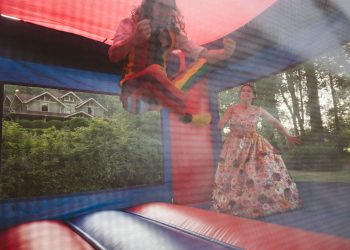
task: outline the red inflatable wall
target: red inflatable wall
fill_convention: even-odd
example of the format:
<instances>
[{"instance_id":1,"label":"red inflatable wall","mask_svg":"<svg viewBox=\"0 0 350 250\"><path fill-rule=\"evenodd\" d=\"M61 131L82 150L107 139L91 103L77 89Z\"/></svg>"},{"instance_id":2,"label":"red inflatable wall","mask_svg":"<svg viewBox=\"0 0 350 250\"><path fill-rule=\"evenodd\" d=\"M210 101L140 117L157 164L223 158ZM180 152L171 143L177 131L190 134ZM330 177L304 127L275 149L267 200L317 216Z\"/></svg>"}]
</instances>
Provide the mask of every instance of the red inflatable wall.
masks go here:
<instances>
[{"instance_id":1,"label":"red inflatable wall","mask_svg":"<svg viewBox=\"0 0 350 250\"><path fill-rule=\"evenodd\" d=\"M212 141L211 125L197 126L190 124L185 124L179 121L179 117L174 114L170 114L170 137L173 186L173 198L175 203L180 204L190 204L206 202L210 199L213 181L214 169ZM187 103L191 110L196 113L209 112L208 83L207 79L203 78L187 92Z\"/></svg>"}]
</instances>

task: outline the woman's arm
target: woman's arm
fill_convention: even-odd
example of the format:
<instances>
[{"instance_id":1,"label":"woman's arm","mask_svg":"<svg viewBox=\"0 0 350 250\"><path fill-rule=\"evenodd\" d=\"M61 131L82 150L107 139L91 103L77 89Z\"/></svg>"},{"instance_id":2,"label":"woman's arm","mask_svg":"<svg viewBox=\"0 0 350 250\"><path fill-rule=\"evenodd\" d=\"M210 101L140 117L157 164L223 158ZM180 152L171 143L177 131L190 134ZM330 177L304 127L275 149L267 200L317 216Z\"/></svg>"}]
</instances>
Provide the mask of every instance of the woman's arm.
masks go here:
<instances>
[{"instance_id":1,"label":"woman's arm","mask_svg":"<svg viewBox=\"0 0 350 250\"><path fill-rule=\"evenodd\" d=\"M130 36L123 41L123 43L114 44L109 48L108 52L110 61L114 63L121 61L123 59L129 54L133 39L133 36Z\"/></svg>"},{"instance_id":2,"label":"woman's arm","mask_svg":"<svg viewBox=\"0 0 350 250\"><path fill-rule=\"evenodd\" d=\"M217 127L221 130L229 120L231 118L233 110L233 106L228 107L224 114L220 119L219 124L218 122Z\"/></svg>"},{"instance_id":3,"label":"woman's arm","mask_svg":"<svg viewBox=\"0 0 350 250\"><path fill-rule=\"evenodd\" d=\"M289 133L281 123L274 117L268 112L264 109L260 107L261 111L261 116L265 119L277 129L290 143L295 144L299 144L300 142L300 141L299 137L290 135Z\"/></svg>"},{"instance_id":4,"label":"woman's arm","mask_svg":"<svg viewBox=\"0 0 350 250\"><path fill-rule=\"evenodd\" d=\"M118 62L126 57L129 53L132 46L138 45L143 43L148 40L151 34L151 27L149 19L145 19L135 24L133 20L129 18L122 20L119 26L115 35L113 45L110 47L108 52L110 61L113 62Z\"/></svg>"},{"instance_id":5,"label":"woman's arm","mask_svg":"<svg viewBox=\"0 0 350 250\"><path fill-rule=\"evenodd\" d=\"M212 64L217 62L220 61L225 60L232 56L236 48L236 43L234 40L225 38L223 41L223 49L211 50L206 50L201 53L200 57L206 58L208 62Z\"/></svg>"},{"instance_id":6,"label":"woman's arm","mask_svg":"<svg viewBox=\"0 0 350 250\"><path fill-rule=\"evenodd\" d=\"M182 51L193 59L196 60L199 58L205 58L208 62L212 64L217 62L223 60L227 59L233 54L236 47L236 43L234 40L230 39L224 39L223 43L225 48L221 49L213 50L209 50L202 46L200 46L187 39L186 35L182 34L176 37L176 49L178 49Z\"/></svg>"}]
</instances>

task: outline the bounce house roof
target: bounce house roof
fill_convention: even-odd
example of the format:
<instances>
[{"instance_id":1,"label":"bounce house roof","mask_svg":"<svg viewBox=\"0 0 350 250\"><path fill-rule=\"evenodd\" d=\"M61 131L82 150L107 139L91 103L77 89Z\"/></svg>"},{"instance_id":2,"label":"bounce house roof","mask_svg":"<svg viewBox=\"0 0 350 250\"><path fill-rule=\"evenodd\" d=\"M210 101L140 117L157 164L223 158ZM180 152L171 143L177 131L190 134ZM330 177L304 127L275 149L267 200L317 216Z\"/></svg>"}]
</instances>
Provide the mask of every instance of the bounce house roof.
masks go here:
<instances>
[{"instance_id":1,"label":"bounce house roof","mask_svg":"<svg viewBox=\"0 0 350 250\"><path fill-rule=\"evenodd\" d=\"M119 21L130 14L133 9L139 4L140 0L121 1L110 0L98 1L86 0L82 1L54 0L37 1L19 0L5 0L0 3L1 19L0 66L1 81L51 87L56 87L99 92L118 93L119 89L114 83L118 82L121 65L113 65L108 61L107 50L112 41L115 30ZM192 1L178 0L177 4L184 17L187 34L191 40L210 48L221 48L223 37L231 37L237 41L237 48L233 57L225 63L217 65L210 77L211 83L211 91L216 92L273 74L314 57L330 49L350 41L349 16L350 10L349 3L339 0L330 2L319 0L308 1L298 0L291 2L287 0L221 1L208 1L204 4L198 0ZM15 21L5 17L15 17L21 21Z\"/></svg>"},{"instance_id":2,"label":"bounce house roof","mask_svg":"<svg viewBox=\"0 0 350 250\"><path fill-rule=\"evenodd\" d=\"M325 246L331 249L349 249L350 241L340 237L348 237L347 226L348 220L343 220L349 206L344 206L349 189L347 185L337 185L332 187L333 183L300 185L299 189L305 194L304 213L288 214L290 225L299 221L303 229L296 229L262 221L255 221L204 210L199 206L211 191L214 163L218 161L221 138L215 124L201 128L182 124L173 113L162 110L163 170L162 183L135 187L61 195L9 199L0 202L0 249L13 249L22 244L31 244L30 237L42 249L74 249L82 246L86 249L113 249L121 244L127 249L138 249L138 243L143 243L142 249L153 249L164 246L175 249L282 249L289 245L291 249L319 249ZM204 83L189 90L188 96L201 98L189 98L189 108L210 110L214 122L218 120L217 92L276 73L310 59L330 49L350 42L350 4L348 0L248 0L177 0L178 6L184 16L188 35L192 40L209 48L222 48L222 39L227 36L237 41L237 48L232 58L214 66ZM142 0L0 0L0 83L13 84L114 94L121 92L118 84L122 65L109 62L107 53L116 27L120 19L127 16ZM329 216L329 203L339 208L336 214ZM321 212L315 217L315 210L320 207ZM311 210L313 223L304 219L310 217ZM194 206L183 207L177 204L189 204ZM153 239L161 240L163 246ZM170 60L177 64L176 57ZM319 197L314 193L323 193ZM326 229L319 223L327 225ZM337 229L336 224L342 227Z\"/></svg>"},{"instance_id":3,"label":"bounce house roof","mask_svg":"<svg viewBox=\"0 0 350 250\"><path fill-rule=\"evenodd\" d=\"M1 3L1 13L10 16L15 17L27 22L50 28L75 34L109 44L111 44L117 26L121 19L131 15L132 10L136 8L141 2L140 0L105 0L101 1L87 0L81 1L59 0L39 0L35 1L23 0L14 1L6 0ZM219 1L211 0L203 2L199 0L185 1L187 0L178 0L177 5L183 16L188 36L195 42L201 44L209 43L222 37L230 33L250 21L275 2L277 0L252 0L248 3L243 0L223 0Z\"/></svg>"}]
</instances>

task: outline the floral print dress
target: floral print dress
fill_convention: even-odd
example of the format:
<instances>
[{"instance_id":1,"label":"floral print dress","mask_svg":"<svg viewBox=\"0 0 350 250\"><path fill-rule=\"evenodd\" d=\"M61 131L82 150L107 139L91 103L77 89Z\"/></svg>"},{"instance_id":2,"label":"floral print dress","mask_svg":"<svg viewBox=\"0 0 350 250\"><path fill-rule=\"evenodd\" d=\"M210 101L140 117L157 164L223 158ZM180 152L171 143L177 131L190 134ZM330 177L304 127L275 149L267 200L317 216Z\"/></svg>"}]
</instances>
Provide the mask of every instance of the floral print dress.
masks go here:
<instances>
[{"instance_id":1,"label":"floral print dress","mask_svg":"<svg viewBox=\"0 0 350 250\"><path fill-rule=\"evenodd\" d=\"M296 185L292 180L280 155L275 153L272 145L264 138L256 132L257 123L260 117L260 107L253 106L249 113L243 114L236 112L234 106L232 112L230 133L225 140L216 172L213 194L213 208L217 211L250 218L253 218L294 209L299 207L301 203Z\"/></svg>"}]
</instances>

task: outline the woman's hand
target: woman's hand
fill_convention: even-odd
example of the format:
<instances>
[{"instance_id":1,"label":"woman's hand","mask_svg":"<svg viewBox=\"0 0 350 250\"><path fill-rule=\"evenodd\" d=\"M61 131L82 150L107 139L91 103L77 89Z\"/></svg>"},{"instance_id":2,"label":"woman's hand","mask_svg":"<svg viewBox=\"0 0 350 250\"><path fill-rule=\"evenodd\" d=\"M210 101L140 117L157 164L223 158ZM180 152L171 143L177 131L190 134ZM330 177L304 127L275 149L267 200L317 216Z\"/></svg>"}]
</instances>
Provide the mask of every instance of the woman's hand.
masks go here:
<instances>
[{"instance_id":1,"label":"woman's hand","mask_svg":"<svg viewBox=\"0 0 350 250\"><path fill-rule=\"evenodd\" d=\"M150 38L152 29L151 28L151 21L148 19L144 19L140 21L139 21L136 26L135 37L136 43L138 43L146 41Z\"/></svg>"},{"instance_id":2,"label":"woman's hand","mask_svg":"<svg viewBox=\"0 0 350 250\"><path fill-rule=\"evenodd\" d=\"M299 144L300 144L300 138L297 136L295 136L287 135L286 138L288 142L294 145Z\"/></svg>"},{"instance_id":3,"label":"woman's hand","mask_svg":"<svg viewBox=\"0 0 350 250\"><path fill-rule=\"evenodd\" d=\"M213 64L219 61L225 60L229 58L234 52L236 47L236 42L233 40L228 38L224 38L223 41L224 48L222 49L216 49L206 50L202 52L200 56L206 59L209 63Z\"/></svg>"},{"instance_id":4,"label":"woman's hand","mask_svg":"<svg viewBox=\"0 0 350 250\"><path fill-rule=\"evenodd\" d=\"M236 48L236 42L233 40L229 38L224 38L223 41L224 51L226 58L227 58L231 57L234 52Z\"/></svg>"}]
</instances>

